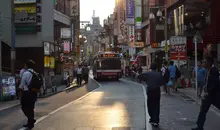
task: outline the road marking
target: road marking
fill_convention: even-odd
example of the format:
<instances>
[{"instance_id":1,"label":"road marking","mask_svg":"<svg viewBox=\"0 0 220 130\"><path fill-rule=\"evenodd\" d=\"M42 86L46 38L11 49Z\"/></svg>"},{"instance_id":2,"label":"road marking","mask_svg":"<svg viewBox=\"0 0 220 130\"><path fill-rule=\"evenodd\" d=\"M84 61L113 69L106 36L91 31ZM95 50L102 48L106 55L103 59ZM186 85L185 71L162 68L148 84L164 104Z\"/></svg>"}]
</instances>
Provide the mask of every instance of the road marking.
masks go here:
<instances>
[{"instance_id":1,"label":"road marking","mask_svg":"<svg viewBox=\"0 0 220 130\"><path fill-rule=\"evenodd\" d=\"M24 127L22 128L18 129L20 130L26 130L28 128Z\"/></svg>"},{"instance_id":2,"label":"road marking","mask_svg":"<svg viewBox=\"0 0 220 130\"><path fill-rule=\"evenodd\" d=\"M7 107L0 108L0 111L2 111L13 107L21 105L19 104L21 103L16 103L18 104L11 105Z\"/></svg>"},{"instance_id":3,"label":"road marking","mask_svg":"<svg viewBox=\"0 0 220 130\"><path fill-rule=\"evenodd\" d=\"M147 98L145 86L142 84L131 81L124 79L119 79L123 81L132 83L138 85L142 86L143 91L144 95L144 99L145 103L144 102L145 106L144 104L145 108L145 130L149 129L148 128L148 122L149 118L147 104Z\"/></svg>"},{"instance_id":4,"label":"road marking","mask_svg":"<svg viewBox=\"0 0 220 130\"><path fill-rule=\"evenodd\" d=\"M65 108L78 101L81 100L91 94L96 91L101 87L103 86L98 82L92 78L91 79L96 82L99 86L99 87L90 92L89 92L83 96L65 105L57 109L42 117L37 120L35 124L37 124L42 121L46 119L48 117ZM24 128L20 128L22 129L18 129L21 130L26 130Z\"/></svg>"}]
</instances>

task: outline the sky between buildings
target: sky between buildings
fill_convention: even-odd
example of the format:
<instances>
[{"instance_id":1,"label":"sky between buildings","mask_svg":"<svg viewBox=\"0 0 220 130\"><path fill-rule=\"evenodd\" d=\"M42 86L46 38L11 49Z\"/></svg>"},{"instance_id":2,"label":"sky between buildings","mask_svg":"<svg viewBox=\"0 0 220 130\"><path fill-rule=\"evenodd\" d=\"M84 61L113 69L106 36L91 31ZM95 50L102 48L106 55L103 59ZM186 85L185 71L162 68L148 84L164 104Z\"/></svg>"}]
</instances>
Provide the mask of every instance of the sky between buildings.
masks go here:
<instances>
[{"instance_id":1,"label":"sky between buildings","mask_svg":"<svg viewBox=\"0 0 220 130\"><path fill-rule=\"evenodd\" d=\"M109 16L109 15L113 13L115 5L115 0L80 0L80 21L91 21L93 13L93 10L95 10L95 15L100 17L100 20L102 26L103 24L103 20Z\"/></svg>"}]
</instances>

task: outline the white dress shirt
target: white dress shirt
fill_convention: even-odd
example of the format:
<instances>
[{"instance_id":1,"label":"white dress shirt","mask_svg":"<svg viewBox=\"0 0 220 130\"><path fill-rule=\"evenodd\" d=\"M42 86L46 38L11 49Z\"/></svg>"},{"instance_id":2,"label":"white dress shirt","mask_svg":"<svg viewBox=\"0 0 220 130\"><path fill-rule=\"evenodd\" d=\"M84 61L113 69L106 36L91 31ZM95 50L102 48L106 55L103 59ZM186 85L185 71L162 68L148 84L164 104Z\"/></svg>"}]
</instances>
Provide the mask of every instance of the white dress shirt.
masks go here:
<instances>
[{"instance_id":1,"label":"white dress shirt","mask_svg":"<svg viewBox=\"0 0 220 130\"><path fill-rule=\"evenodd\" d=\"M32 77L32 73L28 71L32 71L33 73L33 70L31 69L29 69L24 72L23 73L21 78L21 82L19 88L23 90L24 91L28 91L28 87L30 84Z\"/></svg>"}]
</instances>

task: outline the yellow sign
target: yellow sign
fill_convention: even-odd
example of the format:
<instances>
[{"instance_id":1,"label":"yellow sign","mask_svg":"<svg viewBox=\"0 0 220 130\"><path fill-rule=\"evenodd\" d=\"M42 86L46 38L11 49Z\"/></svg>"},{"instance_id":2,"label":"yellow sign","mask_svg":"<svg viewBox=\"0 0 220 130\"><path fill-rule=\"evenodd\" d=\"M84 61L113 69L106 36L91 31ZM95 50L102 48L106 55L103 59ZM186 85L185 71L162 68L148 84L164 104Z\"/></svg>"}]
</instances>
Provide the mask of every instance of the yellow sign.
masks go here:
<instances>
[{"instance_id":1,"label":"yellow sign","mask_svg":"<svg viewBox=\"0 0 220 130\"><path fill-rule=\"evenodd\" d=\"M15 7L14 10L16 12L23 12L32 13L36 13L36 7Z\"/></svg>"},{"instance_id":2,"label":"yellow sign","mask_svg":"<svg viewBox=\"0 0 220 130\"><path fill-rule=\"evenodd\" d=\"M55 58L54 57L50 57L50 68L53 69L55 68Z\"/></svg>"},{"instance_id":3,"label":"yellow sign","mask_svg":"<svg viewBox=\"0 0 220 130\"><path fill-rule=\"evenodd\" d=\"M44 67L50 67L50 60L49 56L44 56Z\"/></svg>"},{"instance_id":4,"label":"yellow sign","mask_svg":"<svg viewBox=\"0 0 220 130\"><path fill-rule=\"evenodd\" d=\"M140 48L144 47L144 42L130 42L130 45L128 46L135 48Z\"/></svg>"},{"instance_id":5,"label":"yellow sign","mask_svg":"<svg viewBox=\"0 0 220 130\"><path fill-rule=\"evenodd\" d=\"M165 43L164 49L166 53L168 52L168 48L169 48L167 43L166 45Z\"/></svg>"}]
</instances>

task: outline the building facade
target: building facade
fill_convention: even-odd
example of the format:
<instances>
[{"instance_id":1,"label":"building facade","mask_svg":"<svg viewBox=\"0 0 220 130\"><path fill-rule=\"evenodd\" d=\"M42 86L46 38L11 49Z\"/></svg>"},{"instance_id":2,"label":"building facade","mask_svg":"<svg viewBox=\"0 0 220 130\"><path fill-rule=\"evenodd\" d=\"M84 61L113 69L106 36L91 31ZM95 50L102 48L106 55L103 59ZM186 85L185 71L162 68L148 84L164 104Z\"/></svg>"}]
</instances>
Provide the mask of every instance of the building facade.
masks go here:
<instances>
[{"instance_id":1,"label":"building facade","mask_svg":"<svg viewBox=\"0 0 220 130\"><path fill-rule=\"evenodd\" d=\"M14 0L15 31L16 35L15 36L16 58L16 66L17 72L23 67L25 60L31 59L35 61L37 65L35 69L38 72L44 75L46 82L46 86L52 86L52 81L54 76L59 75L61 78L62 71L60 63L59 54L58 52L62 51L62 41L60 37L60 32L61 28L70 27L70 23L71 23L69 15L70 13L69 0L58 0L54 1L50 0L25 0L27 1ZM10 20L5 19L3 24L5 26L3 30L4 36L2 36L3 42L8 45L10 51L11 41L11 37L10 39L12 33L10 32L11 28ZM12 8L11 4L9 0L5 1L1 1L0 4L1 7L0 12L4 13L3 17L7 17L11 18L11 12ZM10 63L2 63L7 67L5 68L10 68ZM8 57L5 55L3 55L3 59L6 59ZM10 58L10 52L9 54L9 60Z\"/></svg>"}]
</instances>

